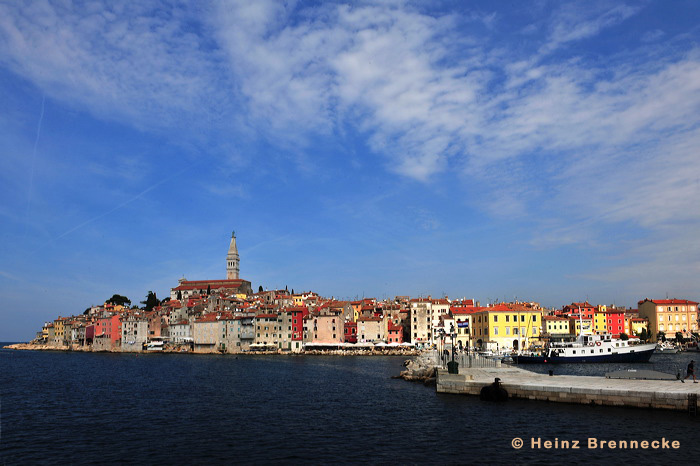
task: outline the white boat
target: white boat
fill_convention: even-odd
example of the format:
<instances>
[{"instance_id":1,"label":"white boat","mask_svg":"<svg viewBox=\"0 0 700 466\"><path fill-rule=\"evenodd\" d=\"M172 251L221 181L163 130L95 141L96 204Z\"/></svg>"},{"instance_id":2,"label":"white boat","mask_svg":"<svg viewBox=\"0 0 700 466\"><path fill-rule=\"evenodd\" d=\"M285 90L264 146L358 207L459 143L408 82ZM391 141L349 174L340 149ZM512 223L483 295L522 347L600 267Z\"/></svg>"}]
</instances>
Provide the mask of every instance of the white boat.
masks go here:
<instances>
[{"instance_id":1,"label":"white boat","mask_svg":"<svg viewBox=\"0 0 700 466\"><path fill-rule=\"evenodd\" d=\"M667 341L665 342L661 342L656 345L655 353L657 353L674 354L679 352L680 351L678 347Z\"/></svg>"},{"instance_id":2,"label":"white boat","mask_svg":"<svg viewBox=\"0 0 700 466\"><path fill-rule=\"evenodd\" d=\"M147 351L162 351L164 346L164 341L155 339L148 342L146 348Z\"/></svg>"},{"instance_id":3,"label":"white boat","mask_svg":"<svg viewBox=\"0 0 700 466\"><path fill-rule=\"evenodd\" d=\"M629 340L614 339L609 333L600 335L579 335L574 342L559 342L551 343L539 353L522 354L515 356L515 362L519 364L528 363L595 363L620 362L624 363L637 362L648 362L657 345L653 343L639 343Z\"/></svg>"}]
</instances>

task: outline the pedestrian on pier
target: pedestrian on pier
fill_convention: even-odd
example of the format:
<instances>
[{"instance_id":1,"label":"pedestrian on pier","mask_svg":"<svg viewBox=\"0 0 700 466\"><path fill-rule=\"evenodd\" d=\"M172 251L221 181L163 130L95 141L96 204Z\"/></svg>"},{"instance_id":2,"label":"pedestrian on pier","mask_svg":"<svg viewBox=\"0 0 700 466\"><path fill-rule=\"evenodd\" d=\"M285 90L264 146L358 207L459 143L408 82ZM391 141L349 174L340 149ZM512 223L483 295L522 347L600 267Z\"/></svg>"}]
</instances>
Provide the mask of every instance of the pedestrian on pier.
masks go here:
<instances>
[{"instance_id":1,"label":"pedestrian on pier","mask_svg":"<svg viewBox=\"0 0 700 466\"><path fill-rule=\"evenodd\" d=\"M696 378L694 366L694 360L691 360L687 367L687 374L685 378L686 379L692 376L694 382L692 383L698 383ZM680 380L684 383L685 381L684 379Z\"/></svg>"}]
</instances>

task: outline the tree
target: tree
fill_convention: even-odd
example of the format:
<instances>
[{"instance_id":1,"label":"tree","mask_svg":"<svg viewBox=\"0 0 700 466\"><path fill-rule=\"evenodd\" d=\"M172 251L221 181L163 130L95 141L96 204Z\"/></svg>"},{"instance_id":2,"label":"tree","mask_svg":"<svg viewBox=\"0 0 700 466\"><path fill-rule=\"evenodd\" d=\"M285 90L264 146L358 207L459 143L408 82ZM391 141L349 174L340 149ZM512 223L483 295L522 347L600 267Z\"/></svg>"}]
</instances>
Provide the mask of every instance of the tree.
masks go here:
<instances>
[{"instance_id":1,"label":"tree","mask_svg":"<svg viewBox=\"0 0 700 466\"><path fill-rule=\"evenodd\" d=\"M182 295L181 290L178 290L177 293L177 300L182 300Z\"/></svg>"},{"instance_id":2,"label":"tree","mask_svg":"<svg viewBox=\"0 0 700 466\"><path fill-rule=\"evenodd\" d=\"M212 286L208 285L207 290L207 296L210 296L211 294L211 287Z\"/></svg>"},{"instance_id":3,"label":"tree","mask_svg":"<svg viewBox=\"0 0 700 466\"><path fill-rule=\"evenodd\" d=\"M141 304L144 304L145 306L143 309L146 311L152 311L154 307L160 305L160 301L158 300L156 295L153 291L149 291L148 293L145 301L141 301Z\"/></svg>"},{"instance_id":4,"label":"tree","mask_svg":"<svg viewBox=\"0 0 700 466\"><path fill-rule=\"evenodd\" d=\"M131 300L125 296L119 295L120 294L115 294L105 302L107 304L120 305L128 307L130 304L131 306Z\"/></svg>"},{"instance_id":5,"label":"tree","mask_svg":"<svg viewBox=\"0 0 700 466\"><path fill-rule=\"evenodd\" d=\"M87 315L89 312L91 308L92 307L88 307L88 309L87 307L83 313L83 315Z\"/></svg>"},{"instance_id":6,"label":"tree","mask_svg":"<svg viewBox=\"0 0 700 466\"><path fill-rule=\"evenodd\" d=\"M640 340L644 342L646 342L649 338L649 336L646 328L644 327L643 327L639 335Z\"/></svg>"},{"instance_id":7,"label":"tree","mask_svg":"<svg viewBox=\"0 0 700 466\"><path fill-rule=\"evenodd\" d=\"M260 285L258 291L258 293L262 293L263 292L263 288L262 285Z\"/></svg>"},{"instance_id":8,"label":"tree","mask_svg":"<svg viewBox=\"0 0 700 466\"><path fill-rule=\"evenodd\" d=\"M620 335L620 339L624 341L629 340L629 336L625 333L621 333Z\"/></svg>"}]
</instances>

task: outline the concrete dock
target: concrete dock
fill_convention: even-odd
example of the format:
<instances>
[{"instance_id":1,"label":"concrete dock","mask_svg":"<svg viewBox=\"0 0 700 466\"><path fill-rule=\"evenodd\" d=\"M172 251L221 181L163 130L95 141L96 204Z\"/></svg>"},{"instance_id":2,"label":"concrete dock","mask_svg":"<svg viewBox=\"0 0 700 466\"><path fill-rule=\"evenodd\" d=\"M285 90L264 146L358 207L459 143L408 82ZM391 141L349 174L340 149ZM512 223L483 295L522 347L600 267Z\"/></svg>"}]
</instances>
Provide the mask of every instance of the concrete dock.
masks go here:
<instances>
[{"instance_id":1,"label":"concrete dock","mask_svg":"<svg viewBox=\"0 0 700 466\"><path fill-rule=\"evenodd\" d=\"M446 369L439 368L436 382L438 393L479 395L481 388L494 382L495 377L500 378L502 385L507 391L510 398L593 405L603 405L674 410L697 413L697 399L700 394L700 383L694 384L691 378L682 383L678 380L657 380L611 379L601 377L539 374L512 366L504 366L489 368L459 368L459 374L448 374Z\"/></svg>"}]
</instances>

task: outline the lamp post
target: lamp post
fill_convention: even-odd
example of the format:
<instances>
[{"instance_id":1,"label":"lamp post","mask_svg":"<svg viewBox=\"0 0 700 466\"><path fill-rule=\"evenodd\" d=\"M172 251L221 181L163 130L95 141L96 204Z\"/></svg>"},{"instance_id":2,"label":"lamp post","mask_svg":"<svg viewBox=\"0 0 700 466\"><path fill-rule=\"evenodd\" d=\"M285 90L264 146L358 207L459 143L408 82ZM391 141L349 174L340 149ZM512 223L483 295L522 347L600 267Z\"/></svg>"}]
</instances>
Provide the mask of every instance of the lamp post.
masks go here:
<instances>
[{"instance_id":1,"label":"lamp post","mask_svg":"<svg viewBox=\"0 0 700 466\"><path fill-rule=\"evenodd\" d=\"M439 354L439 358L442 363L443 368L446 363L444 356L445 344L445 332L443 328L439 329L439 340L441 344L439 348L438 347Z\"/></svg>"}]
</instances>

